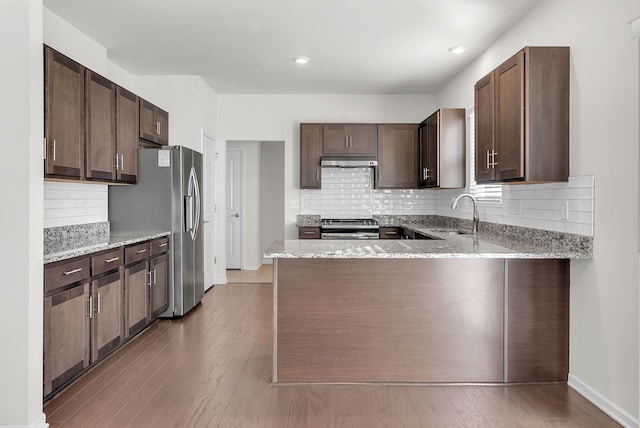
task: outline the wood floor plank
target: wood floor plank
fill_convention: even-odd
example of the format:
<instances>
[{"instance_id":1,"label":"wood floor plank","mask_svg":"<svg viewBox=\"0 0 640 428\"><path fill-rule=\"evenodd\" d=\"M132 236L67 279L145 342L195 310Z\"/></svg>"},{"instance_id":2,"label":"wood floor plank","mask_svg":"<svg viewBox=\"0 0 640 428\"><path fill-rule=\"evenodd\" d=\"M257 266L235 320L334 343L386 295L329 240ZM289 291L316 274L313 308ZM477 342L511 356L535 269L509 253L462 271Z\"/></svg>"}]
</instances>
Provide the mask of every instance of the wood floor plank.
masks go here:
<instances>
[{"instance_id":1,"label":"wood floor plank","mask_svg":"<svg viewBox=\"0 0 640 428\"><path fill-rule=\"evenodd\" d=\"M271 385L272 355L272 286L246 283L217 286L207 292L201 304L184 317L172 320L160 320L43 406L51 428L69 428L77 426L104 427L138 427L305 428L318 427L341 428L365 428L514 427L619 427L612 419L566 385L483 386L301 385Z\"/></svg>"}]
</instances>

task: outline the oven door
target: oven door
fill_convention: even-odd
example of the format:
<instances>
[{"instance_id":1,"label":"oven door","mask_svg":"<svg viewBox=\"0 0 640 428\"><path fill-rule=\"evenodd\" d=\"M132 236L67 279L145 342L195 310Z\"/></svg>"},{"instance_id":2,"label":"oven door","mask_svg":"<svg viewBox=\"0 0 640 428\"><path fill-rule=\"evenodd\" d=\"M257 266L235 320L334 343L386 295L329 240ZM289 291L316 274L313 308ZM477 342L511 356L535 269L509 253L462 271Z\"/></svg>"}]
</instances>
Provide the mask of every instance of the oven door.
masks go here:
<instances>
[{"instance_id":1,"label":"oven door","mask_svg":"<svg viewBox=\"0 0 640 428\"><path fill-rule=\"evenodd\" d=\"M330 231L324 232L324 230L321 234L321 239L338 240L357 240L378 239L379 237L378 232L368 231L342 231L338 232L334 231Z\"/></svg>"}]
</instances>

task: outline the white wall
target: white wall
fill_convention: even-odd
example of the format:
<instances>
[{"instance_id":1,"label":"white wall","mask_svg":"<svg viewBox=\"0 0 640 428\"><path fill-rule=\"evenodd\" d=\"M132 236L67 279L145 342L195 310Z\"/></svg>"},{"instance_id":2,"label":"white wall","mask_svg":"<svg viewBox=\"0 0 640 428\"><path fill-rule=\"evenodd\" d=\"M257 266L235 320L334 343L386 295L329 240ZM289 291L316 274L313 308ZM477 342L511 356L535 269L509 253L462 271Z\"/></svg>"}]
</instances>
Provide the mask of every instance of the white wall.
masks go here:
<instances>
[{"instance_id":1,"label":"white wall","mask_svg":"<svg viewBox=\"0 0 640 428\"><path fill-rule=\"evenodd\" d=\"M242 142L234 142L227 142L227 150L234 149L240 149L244 153L243 190L243 206L244 214L242 218L243 232L244 241L242 246L243 254L242 259L242 270L256 270L262 265L261 230L261 187L260 183L261 173L261 145L258 141Z\"/></svg>"},{"instance_id":2,"label":"white wall","mask_svg":"<svg viewBox=\"0 0 640 428\"><path fill-rule=\"evenodd\" d=\"M284 142L276 141L272 142L261 142L261 254L274 240L284 240ZM273 259L263 259L262 263L271 264Z\"/></svg>"},{"instance_id":3,"label":"white wall","mask_svg":"<svg viewBox=\"0 0 640 428\"><path fill-rule=\"evenodd\" d=\"M293 239L297 238L297 230L295 226L296 216L299 212L300 191L299 186L299 126L300 122L393 123L418 123L427 117L437 109L435 97L427 95L410 95L388 96L366 95L229 95L219 94L218 99L218 138L223 141L285 141L285 239Z\"/></svg>"},{"instance_id":4,"label":"white wall","mask_svg":"<svg viewBox=\"0 0 640 428\"><path fill-rule=\"evenodd\" d=\"M4 207L1 212L0 231L0 263L3 274L2 298L5 303L0 319L3 352L0 353L0 383L4 386L0 391L0 425L19 427L45 427L45 422L42 407L42 382L43 286L42 264L43 244L42 218L43 196L42 182L43 170L43 108L42 2L38 0L7 0L0 3L0 55L7 60L3 62L1 90L4 102L0 104L0 133L5 161L0 171Z\"/></svg>"},{"instance_id":5,"label":"white wall","mask_svg":"<svg viewBox=\"0 0 640 428\"><path fill-rule=\"evenodd\" d=\"M638 259L638 40L632 40L629 22L640 15L640 3L636 0L619 0L614 3L601 0L546 0L536 7L443 89L437 99L444 107L469 106L473 104L473 83L525 45L566 45L571 47L571 175L594 175L596 184L594 244L595 257L588 261L571 261L570 384L604 407L626 424L637 427L639 402L638 390L639 368L638 339L639 276Z\"/></svg>"}]
</instances>

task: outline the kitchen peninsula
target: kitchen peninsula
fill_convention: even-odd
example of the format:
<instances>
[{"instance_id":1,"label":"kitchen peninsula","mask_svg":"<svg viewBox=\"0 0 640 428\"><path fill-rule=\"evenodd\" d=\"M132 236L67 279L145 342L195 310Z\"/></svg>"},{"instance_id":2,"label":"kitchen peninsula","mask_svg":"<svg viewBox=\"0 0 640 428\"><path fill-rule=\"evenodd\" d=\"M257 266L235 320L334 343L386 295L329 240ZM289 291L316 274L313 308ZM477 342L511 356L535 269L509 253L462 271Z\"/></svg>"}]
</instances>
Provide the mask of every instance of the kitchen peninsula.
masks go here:
<instances>
[{"instance_id":1,"label":"kitchen peninsula","mask_svg":"<svg viewBox=\"0 0 640 428\"><path fill-rule=\"evenodd\" d=\"M566 382L568 374L569 296L569 258L591 258L591 248L562 240L553 245L536 243L536 239L511 239L503 235L481 234L477 236L420 225L405 225L413 230L432 235L432 240L371 240L367 241L311 240L276 241L264 254L274 259L274 326L273 383L470 383Z\"/></svg>"}]
</instances>

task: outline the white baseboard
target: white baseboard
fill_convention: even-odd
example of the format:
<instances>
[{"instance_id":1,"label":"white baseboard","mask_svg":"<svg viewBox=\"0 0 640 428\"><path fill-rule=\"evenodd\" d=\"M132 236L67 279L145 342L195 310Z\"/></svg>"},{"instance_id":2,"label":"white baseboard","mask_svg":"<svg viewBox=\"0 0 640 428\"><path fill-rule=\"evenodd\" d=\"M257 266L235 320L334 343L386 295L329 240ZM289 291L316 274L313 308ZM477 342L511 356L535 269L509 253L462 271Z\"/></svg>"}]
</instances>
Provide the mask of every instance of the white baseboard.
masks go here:
<instances>
[{"instance_id":1,"label":"white baseboard","mask_svg":"<svg viewBox=\"0 0 640 428\"><path fill-rule=\"evenodd\" d=\"M252 271L259 270L259 269L261 265L259 266L244 266L242 270Z\"/></svg>"},{"instance_id":2,"label":"white baseboard","mask_svg":"<svg viewBox=\"0 0 640 428\"><path fill-rule=\"evenodd\" d=\"M273 264L273 259L271 258L263 258L262 260L262 264L269 264L269 265Z\"/></svg>"},{"instance_id":3,"label":"white baseboard","mask_svg":"<svg viewBox=\"0 0 640 428\"><path fill-rule=\"evenodd\" d=\"M568 385L612 418L625 427L630 428L639 428L639 421L620 408L587 384L571 374L569 374L568 381Z\"/></svg>"},{"instance_id":4,"label":"white baseboard","mask_svg":"<svg viewBox=\"0 0 640 428\"><path fill-rule=\"evenodd\" d=\"M49 425L46 421L46 415L43 413L40 415L33 421L27 425L2 425L0 422L0 428L47 428L50 426Z\"/></svg>"},{"instance_id":5,"label":"white baseboard","mask_svg":"<svg viewBox=\"0 0 640 428\"><path fill-rule=\"evenodd\" d=\"M227 284L228 282L226 275L222 277L221 277L216 280L216 285L221 284Z\"/></svg>"}]
</instances>

